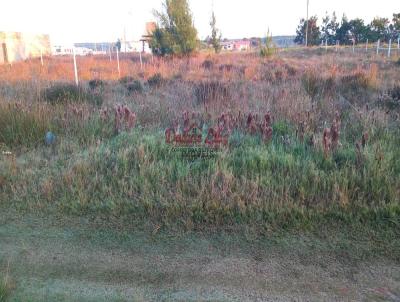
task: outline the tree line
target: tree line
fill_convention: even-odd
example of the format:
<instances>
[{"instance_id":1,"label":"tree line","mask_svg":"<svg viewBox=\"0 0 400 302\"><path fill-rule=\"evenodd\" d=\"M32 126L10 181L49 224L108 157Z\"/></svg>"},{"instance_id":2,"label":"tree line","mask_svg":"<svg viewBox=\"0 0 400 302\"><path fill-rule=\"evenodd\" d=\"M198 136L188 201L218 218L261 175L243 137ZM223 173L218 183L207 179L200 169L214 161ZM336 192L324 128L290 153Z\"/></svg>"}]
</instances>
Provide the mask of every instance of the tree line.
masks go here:
<instances>
[{"instance_id":1,"label":"tree line","mask_svg":"<svg viewBox=\"0 0 400 302\"><path fill-rule=\"evenodd\" d=\"M400 36L400 13L395 13L391 19L376 17L368 24L362 19L358 18L350 20L344 14L340 22L334 12L331 16L327 14L322 20L322 24L319 25L317 16L312 16L307 20L301 19L296 32L295 42L304 46L307 32L307 46L319 45L323 42L333 46L337 43L344 45L355 43L375 42L379 40L382 42L387 42L391 39L396 41ZM153 53L160 56L173 55L189 55L198 48L200 42L198 41L196 29L193 22L193 17L187 0L163 0L162 11L153 11L158 20L156 28L153 33L150 42L150 47ZM221 50L221 34L216 25L216 17L213 11L210 22L211 30L211 36L208 42L217 53Z\"/></svg>"},{"instance_id":2,"label":"tree line","mask_svg":"<svg viewBox=\"0 0 400 302\"><path fill-rule=\"evenodd\" d=\"M400 13L394 13L392 19L386 18L376 17L367 25L363 19L357 18L350 20L344 14L340 22L339 22L335 12L331 16L327 14L322 20L322 24L318 25L318 16L313 16L308 19L308 27L307 24L307 20L301 19L296 31L296 35L295 42L299 44L305 45L306 41L306 30L307 32L307 44L310 46L325 43L329 45L334 45L338 43L345 45L353 44L353 40L356 44L358 43L375 42L379 40L382 42L389 42L390 39L397 40L400 36Z\"/></svg>"}]
</instances>

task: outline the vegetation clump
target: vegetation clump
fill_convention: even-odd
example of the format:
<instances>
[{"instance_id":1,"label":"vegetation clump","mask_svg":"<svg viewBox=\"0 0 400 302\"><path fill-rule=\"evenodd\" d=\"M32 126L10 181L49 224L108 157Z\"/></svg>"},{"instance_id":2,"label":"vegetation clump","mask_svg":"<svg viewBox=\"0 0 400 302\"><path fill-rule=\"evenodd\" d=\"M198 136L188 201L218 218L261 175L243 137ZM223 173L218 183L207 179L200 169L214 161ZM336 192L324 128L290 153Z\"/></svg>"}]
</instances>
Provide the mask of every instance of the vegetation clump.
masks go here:
<instances>
[{"instance_id":1,"label":"vegetation clump","mask_svg":"<svg viewBox=\"0 0 400 302\"><path fill-rule=\"evenodd\" d=\"M161 87L166 81L160 73L157 73L152 76L148 78L147 83L149 86L150 87Z\"/></svg>"},{"instance_id":2,"label":"vegetation clump","mask_svg":"<svg viewBox=\"0 0 400 302\"><path fill-rule=\"evenodd\" d=\"M194 94L198 104L202 104L214 101L221 101L228 100L231 95L230 90L226 83L220 81L214 80L216 81L205 81L195 84Z\"/></svg>"},{"instance_id":3,"label":"vegetation clump","mask_svg":"<svg viewBox=\"0 0 400 302\"><path fill-rule=\"evenodd\" d=\"M207 70L212 70L214 67L214 62L210 60L207 59L206 61L205 59L201 65L201 67Z\"/></svg>"},{"instance_id":4,"label":"vegetation clump","mask_svg":"<svg viewBox=\"0 0 400 302\"><path fill-rule=\"evenodd\" d=\"M88 84L90 89L93 90L95 90L99 88L103 88L106 84L106 82L100 79L93 79L91 80L90 80Z\"/></svg>"},{"instance_id":5,"label":"vegetation clump","mask_svg":"<svg viewBox=\"0 0 400 302\"><path fill-rule=\"evenodd\" d=\"M273 42L272 37L272 35L268 32L264 40L265 40L265 43L262 43L262 41L260 41L261 46L260 51L260 56L263 57L271 57L276 51L276 47Z\"/></svg>"},{"instance_id":6,"label":"vegetation clump","mask_svg":"<svg viewBox=\"0 0 400 302\"><path fill-rule=\"evenodd\" d=\"M89 91L83 87L68 83L59 82L51 85L50 87L46 88L42 91L43 100L51 104L70 103L88 103L99 106L103 103L103 99L101 95L93 92Z\"/></svg>"}]
</instances>

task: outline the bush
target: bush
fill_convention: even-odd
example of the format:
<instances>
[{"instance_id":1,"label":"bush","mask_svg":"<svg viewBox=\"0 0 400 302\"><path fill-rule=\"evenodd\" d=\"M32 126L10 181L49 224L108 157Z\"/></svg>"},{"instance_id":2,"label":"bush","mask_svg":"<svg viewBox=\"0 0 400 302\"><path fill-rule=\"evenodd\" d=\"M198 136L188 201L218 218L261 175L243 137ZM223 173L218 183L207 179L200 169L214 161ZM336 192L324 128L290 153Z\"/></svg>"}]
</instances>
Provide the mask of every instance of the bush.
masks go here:
<instances>
[{"instance_id":1,"label":"bush","mask_svg":"<svg viewBox=\"0 0 400 302\"><path fill-rule=\"evenodd\" d=\"M219 66L219 71L222 72L230 72L234 70L234 66L231 64L224 64Z\"/></svg>"},{"instance_id":2,"label":"bush","mask_svg":"<svg viewBox=\"0 0 400 302\"><path fill-rule=\"evenodd\" d=\"M138 80L133 77L129 76L126 76L119 79L119 83L120 83L127 89L130 94L135 93L142 93L143 91L143 86L140 80Z\"/></svg>"},{"instance_id":3,"label":"bush","mask_svg":"<svg viewBox=\"0 0 400 302\"><path fill-rule=\"evenodd\" d=\"M201 82L195 86L195 92L194 92L196 99L197 103L206 103L210 101L220 100L224 100L229 99L231 95L229 89L225 83L218 81L212 81L208 82Z\"/></svg>"},{"instance_id":4,"label":"bush","mask_svg":"<svg viewBox=\"0 0 400 302\"><path fill-rule=\"evenodd\" d=\"M213 69L214 65L213 61L209 60L205 60L201 65L201 67L207 70L209 70Z\"/></svg>"},{"instance_id":5,"label":"bush","mask_svg":"<svg viewBox=\"0 0 400 302\"><path fill-rule=\"evenodd\" d=\"M329 77L325 78L317 74L317 72L312 70L313 71L306 71L303 75L301 81L302 79L302 84L304 88L307 93L312 99L313 100L315 100L317 96L322 95L333 92L335 87L336 87L336 83L335 78L331 77Z\"/></svg>"},{"instance_id":6,"label":"bush","mask_svg":"<svg viewBox=\"0 0 400 302\"><path fill-rule=\"evenodd\" d=\"M156 73L147 80L147 84L151 87L158 87L162 86L165 82L165 80L160 73Z\"/></svg>"},{"instance_id":7,"label":"bush","mask_svg":"<svg viewBox=\"0 0 400 302\"><path fill-rule=\"evenodd\" d=\"M393 110L399 108L400 108L400 86L394 86L394 87L389 90L388 89L386 96L388 97L383 98L383 102L382 104L386 106L388 109Z\"/></svg>"},{"instance_id":8,"label":"bush","mask_svg":"<svg viewBox=\"0 0 400 302\"><path fill-rule=\"evenodd\" d=\"M123 77L118 80L120 84L124 85L124 86L130 83L135 81L136 79L134 77L130 76L125 76Z\"/></svg>"},{"instance_id":9,"label":"bush","mask_svg":"<svg viewBox=\"0 0 400 302\"><path fill-rule=\"evenodd\" d=\"M260 56L263 57L268 57L272 56L275 52L275 50L271 48L265 47L267 46L262 46L260 50Z\"/></svg>"},{"instance_id":10,"label":"bush","mask_svg":"<svg viewBox=\"0 0 400 302\"><path fill-rule=\"evenodd\" d=\"M276 47L273 42L272 39L272 35L269 34L269 31L265 38L265 45L262 45L261 40L260 43L261 44L260 55L262 57L269 57L276 53Z\"/></svg>"},{"instance_id":11,"label":"bush","mask_svg":"<svg viewBox=\"0 0 400 302\"><path fill-rule=\"evenodd\" d=\"M143 92L143 88L142 83L138 80L136 80L130 83L126 84L126 86L125 86L129 93L139 93Z\"/></svg>"},{"instance_id":12,"label":"bush","mask_svg":"<svg viewBox=\"0 0 400 302\"><path fill-rule=\"evenodd\" d=\"M390 95L394 101L400 102L400 86L396 86L390 90Z\"/></svg>"},{"instance_id":13,"label":"bush","mask_svg":"<svg viewBox=\"0 0 400 302\"><path fill-rule=\"evenodd\" d=\"M346 75L342 77L340 81L341 85L344 90L348 90L357 91L361 89L367 89L370 85L369 80L365 73L363 72L357 72L355 73L350 75Z\"/></svg>"},{"instance_id":14,"label":"bush","mask_svg":"<svg viewBox=\"0 0 400 302\"><path fill-rule=\"evenodd\" d=\"M98 94L89 91L80 86L75 85L70 83L57 83L45 89L42 92L43 100L47 102L52 104L65 103L82 103L86 102L97 106L101 106L103 102L102 97Z\"/></svg>"},{"instance_id":15,"label":"bush","mask_svg":"<svg viewBox=\"0 0 400 302\"><path fill-rule=\"evenodd\" d=\"M106 84L106 82L100 79L94 79L90 80L88 84L89 84L89 88L92 90L95 90L97 88L103 88Z\"/></svg>"}]
</instances>

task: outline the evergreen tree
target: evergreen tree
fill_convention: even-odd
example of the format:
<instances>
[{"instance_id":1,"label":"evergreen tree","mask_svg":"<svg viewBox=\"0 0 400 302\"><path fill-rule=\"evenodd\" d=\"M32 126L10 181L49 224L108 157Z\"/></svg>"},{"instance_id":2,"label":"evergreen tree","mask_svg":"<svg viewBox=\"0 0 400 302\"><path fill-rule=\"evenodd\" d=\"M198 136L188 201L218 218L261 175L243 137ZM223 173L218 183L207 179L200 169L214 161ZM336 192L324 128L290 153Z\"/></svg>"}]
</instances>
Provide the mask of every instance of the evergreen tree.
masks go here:
<instances>
[{"instance_id":1,"label":"evergreen tree","mask_svg":"<svg viewBox=\"0 0 400 302\"><path fill-rule=\"evenodd\" d=\"M276 47L273 41L272 37L272 33L270 33L269 28L265 38L265 42L264 46L263 43L260 39L260 43L259 41L261 47L260 50L260 56L264 57L268 57L272 55L276 52Z\"/></svg>"},{"instance_id":2,"label":"evergreen tree","mask_svg":"<svg viewBox=\"0 0 400 302\"><path fill-rule=\"evenodd\" d=\"M318 19L317 16L312 16L308 21L308 45L311 46L315 45L319 45L321 40L320 37L320 30L317 24ZM305 35L307 26L307 22L305 19L301 19L297 29L296 32L297 34L295 39L295 43L301 44L305 44Z\"/></svg>"},{"instance_id":3,"label":"evergreen tree","mask_svg":"<svg viewBox=\"0 0 400 302\"><path fill-rule=\"evenodd\" d=\"M198 44L197 37L197 31L194 26L191 12L187 0L166 0L163 4L163 11L159 12L156 11L155 14L158 19L158 23L153 35L150 45L152 52L156 55L164 56L165 55L190 55L196 48Z\"/></svg>"},{"instance_id":4,"label":"evergreen tree","mask_svg":"<svg viewBox=\"0 0 400 302\"><path fill-rule=\"evenodd\" d=\"M321 31L321 37L323 41L323 42L327 41L328 45L335 45L336 43L336 32L339 26L339 24L337 21L336 13L334 11L331 18L326 12L326 16L323 19L323 23Z\"/></svg>"},{"instance_id":5,"label":"evergreen tree","mask_svg":"<svg viewBox=\"0 0 400 302\"><path fill-rule=\"evenodd\" d=\"M351 26L349 21L345 14L344 16L343 14L340 26L337 28L336 33L336 41L337 41L342 45L351 44L352 42L352 36L350 30L351 30Z\"/></svg>"},{"instance_id":6,"label":"evergreen tree","mask_svg":"<svg viewBox=\"0 0 400 302\"><path fill-rule=\"evenodd\" d=\"M210 43L214 49L215 51L215 53L219 53L221 49L221 34L217 28L216 25L216 19L214 11L213 10L210 24L211 28L211 36Z\"/></svg>"}]
</instances>

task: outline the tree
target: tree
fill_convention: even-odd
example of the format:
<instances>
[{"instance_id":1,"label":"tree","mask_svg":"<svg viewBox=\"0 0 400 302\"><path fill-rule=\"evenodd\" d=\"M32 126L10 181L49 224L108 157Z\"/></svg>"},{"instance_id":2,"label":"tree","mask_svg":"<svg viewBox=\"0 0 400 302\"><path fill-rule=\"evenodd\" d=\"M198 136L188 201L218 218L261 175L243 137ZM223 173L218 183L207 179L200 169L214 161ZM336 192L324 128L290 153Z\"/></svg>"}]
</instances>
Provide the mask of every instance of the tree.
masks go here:
<instances>
[{"instance_id":1,"label":"tree","mask_svg":"<svg viewBox=\"0 0 400 302\"><path fill-rule=\"evenodd\" d=\"M400 13L396 13L398 14L393 14L392 24L393 24L394 29L400 32Z\"/></svg>"},{"instance_id":2,"label":"tree","mask_svg":"<svg viewBox=\"0 0 400 302\"><path fill-rule=\"evenodd\" d=\"M215 53L219 53L221 49L221 34L219 30L217 29L216 24L216 19L214 11L213 10L210 24L211 28L211 36L210 43L214 49L215 51Z\"/></svg>"},{"instance_id":3,"label":"tree","mask_svg":"<svg viewBox=\"0 0 400 302\"><path fill-rule=\"evenodd\" d=\"M334 45L336 42L336 32L339 26L339 24L337 21L336 13L334 12L333 11L332 18L326 13L326 15L323 19L323 23L321 31L321 37L323 41L327 41L328 45Z\"/></svg>"},{"instance_id":4,"label":"tree","mask_svg":"<svg viewBox=\"0 0 400 302\"><path fill-rule=\"evenodd\" d=\"M190 55L196 48L198 44L197 37L197 31L193 24L193 19L187 0L166 0L163 4L163 11L159 12L155 10L155 15L158 19L158 23L152 37L150 44L152 51L156 55L164 56L167 55Z\"/></svg>"},{"instance_id":5,"label":"tree","mask_svg":"<svg viewBox=\"0 0 400 302\"><path fill-rule=\"evenodd\" d=\"M383 40L388 40L390 35L389 32L389 19L385 18L375 17L377 18L374 18L370 25L371 31L371 36L373 41L376 41L380 39Z\"/></svg>"},{"instance_id":6,"label":"tree","mask_svg":"<svg viewBox=\"0 0 400 302\"><path fill-rule=\"evenodd\" d=\"M319 45L320 43L320 35L321 35L319 27L318 28L317 23L318 19L317 16L312 16L308 21L308 45L312 46L313 45ZM305 44L305 36L307 25L307 23L305 19L301 19L297 29L296 32L297 34L295 39L295 43L301 44Z\"/></svg>"},{"instance_id":7,"label":"tree","mask_svg":"<svg viewBox=\"0 0 400 302\"><path fill-rule=\"evenodd\" d=\"M393 14L392 25L391 23L389 27L390 33L390 35L392 40L398 40L396 39L400 38L400 13L396 14Z\"/></svg>"},{"instance_id":8,"label":"tree","mask_svg":"<svg viewBox=\"0 0 400 302\"><path fill-rule=\"evenodd\" d=\"M370 29L370 27L365 25L363 20L359 18L355 19L354 19L349 22L349 35L350 35L353 40L354 38L355 43L366 42L366 40L370 38L371 34Z\"/></svg>"},{"instance_id":9,"label":"tree","mask_svg":"<svg viewBox=\"0 0 400 302\"><path fill-rule=\"evenodd\" d=\"M352 36L350 31L351 29L351 25L346 16L347 15L343 15L342 18L340 26L337 28L336 33L336 40L341 44L348 44L352 43Z\"/></svg>"}]
</instances>

